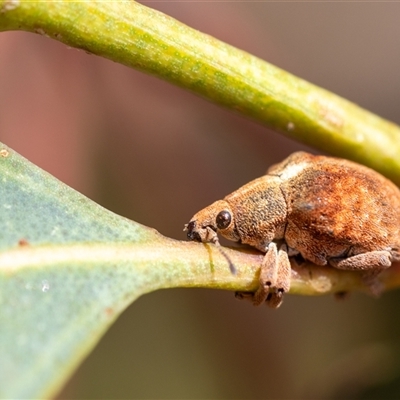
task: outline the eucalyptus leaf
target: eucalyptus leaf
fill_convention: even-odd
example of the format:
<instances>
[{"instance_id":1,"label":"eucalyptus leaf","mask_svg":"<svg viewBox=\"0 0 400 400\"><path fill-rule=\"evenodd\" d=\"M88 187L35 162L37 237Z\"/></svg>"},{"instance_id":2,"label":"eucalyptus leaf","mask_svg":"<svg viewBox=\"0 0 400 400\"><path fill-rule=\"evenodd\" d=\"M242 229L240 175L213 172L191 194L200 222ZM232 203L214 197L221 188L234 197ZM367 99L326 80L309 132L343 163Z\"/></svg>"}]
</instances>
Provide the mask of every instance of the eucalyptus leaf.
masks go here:
<instances>
[{"instance_id":1,"label":"eucalyptus leaf","mask_svg":"<svg viewBox=\"0 0 400 400\"><path fill-rule=\"evenodd\" d=\"M139 288L142 284L127 273L125 261L115 261L116 248L109 244L135 244L159 239L159 235L153 230L109 212L100 206L71 189L3 145L1 149L0 164L1 187L0 192L0 217L2 224L0 235L0 319L2 328L0 332L1 357L0 362L0 397L29 397L43 395L42 390L50 382L54 383L45 389L49 394L63 376L59 369L68 371L93 345L122 308L140 294Z\"/></svg>"},{"instance_id":2,"label":"eucalyptus leaf","mask_svg":"<svg viewBox=\"0 0 400 400\"><path fill-rule=\"evenodd\" d=\"M254 274L260 261L260 255L250 255L248 269L243 261L240 275L232 276L223 258L218 254L211 259L210 246L176 241L164 237L154 230L112 213L67 186L0 143L0 219L2 223L0 234L0 381L0 398L34 398L54 395L123 309L142 294L156 289L177 286L202 286L236 290L254 289L256 281ZM218 259L223 268L217 268Z\"/></svg>"}]
</instances>

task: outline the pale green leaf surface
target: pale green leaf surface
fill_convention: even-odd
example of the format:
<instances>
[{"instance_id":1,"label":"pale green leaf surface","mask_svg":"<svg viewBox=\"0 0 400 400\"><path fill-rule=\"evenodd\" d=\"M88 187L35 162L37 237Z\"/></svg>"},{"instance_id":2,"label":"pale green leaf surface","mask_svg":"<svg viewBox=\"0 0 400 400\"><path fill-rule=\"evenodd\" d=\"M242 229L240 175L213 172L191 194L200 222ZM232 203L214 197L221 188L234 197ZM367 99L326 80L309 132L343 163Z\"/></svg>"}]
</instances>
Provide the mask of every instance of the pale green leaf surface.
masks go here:
<instances>
[{"instance_id":1,"label":"pale green leaf surface","mask_svg":"<svg viewBox=\"0 0 400 400\"><path fill-rule=\"evenodd\" d=\"M31 164L27 165L25 160L10 151L10 157L2 157L0 165L1 187L1 200L3 228L0 234L0 249L16 246L19 240L26 240L32 244L64 244L80 242L105 242L114 241L137 242L145 239L151 234L144 230L142 226L107 212L100 207L93 208L93 202L62 184ZM42 184L39 191L38 185L40 181ZM21 208L24 212L20 213Z\"/></svg>"},{"instance_id":2,"label":"pale green leaf surface","mask_svg":"<svg viewBox=\"0 0 400 400\"><path fill-rule=\"evenodd\" d=\"M71 359L71 350L75 348L78 353L84 352L90 335L97 337L114 318L115 312L125 305L128 299L123 298L130 292L130 301L135 295L135 282L128 278L125 268L115 268L110 275L110 262L100 258L90 257L91 245L103 243L138 243L158 236L154 231L107 211L31 164L3 145L0 160L1 189L0 194L0 211L2 226L0 233L0 305L1 309L0 318L2 328L0 334L0 397L31 397L34 393L39 394L44 382L60 375L60 371L75 361ZM41 249L41 254L32 254L32 249ZM80 250L75 250L78 242L81 246ZM45 262L51 255L53 260Z\"/></svg>"},{"instance_id":3,"label":"pale green leaf surface","mask_svg":"<svg viewBox=\"0 0 400 400\"><path fill-rule=\"evenodd\" d=\"M164 287L179 286L203 286L230 289L252 289L255 285L254 273L259 263L259 255L248 255L250 261L235 278L231 275L225 261L218 253L215 258L223 266L219 270L212 260L210 248L199 244L175 241L163 237L154 230L111 213L57 180L5 146L0 144L0 218L3 224L0 234L0 385L0 398L32 398L53 395L69 376L73 369L91 349L122 310L141 294Z\"/></svg>"}]
</instances>

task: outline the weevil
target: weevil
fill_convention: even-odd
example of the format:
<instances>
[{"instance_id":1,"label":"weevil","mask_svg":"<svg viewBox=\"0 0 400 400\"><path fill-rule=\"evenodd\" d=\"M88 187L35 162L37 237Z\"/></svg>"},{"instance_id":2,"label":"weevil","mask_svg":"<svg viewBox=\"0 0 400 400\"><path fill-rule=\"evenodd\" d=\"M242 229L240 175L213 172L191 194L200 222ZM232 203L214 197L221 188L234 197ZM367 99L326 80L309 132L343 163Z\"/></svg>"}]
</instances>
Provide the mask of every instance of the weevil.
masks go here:
<instances>
[{"instance_id":1,"label":"weevil","mask_svg":"<svg viewBox=\"0 0 400 400\"><path fill-rule=\"evenodd\" d=\"M253 246L265 254L261 267L258 289L251 297L255 306L264 303L275 308L280 306L284 294L290 290L291 269L289 257L299 255L317 265L327 265L344 270L360 271L372 291L377 291L376 276L383 270L390 267L393 261L400 261L400 189L390 181L372 169L348 160L323 156L316 156L303 152L296 152L280 163L269 168L266 175L254 180L195 214L185 227L188 239L200 242L209 242L219 245L218 233L230 240Z\"/></svg>"}]
</instances>

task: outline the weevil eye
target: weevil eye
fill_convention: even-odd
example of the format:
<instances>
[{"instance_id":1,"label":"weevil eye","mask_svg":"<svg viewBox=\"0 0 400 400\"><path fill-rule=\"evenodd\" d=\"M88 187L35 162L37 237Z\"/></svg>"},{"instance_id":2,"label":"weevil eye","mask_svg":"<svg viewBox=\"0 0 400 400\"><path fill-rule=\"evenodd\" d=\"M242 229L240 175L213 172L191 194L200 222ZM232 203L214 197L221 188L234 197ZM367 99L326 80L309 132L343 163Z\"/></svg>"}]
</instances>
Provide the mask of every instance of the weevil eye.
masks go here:
<instances>
[{"instance_id":1,"label":"weevil eye","mask_svg":"<svg viewBox=\"0 0 400 400\"><path fill-rule=\"evenodd\" d=\"M231 215L228 211L224 210L219 213L216 218L216 224L218 229L224 229L228 227L230 225L231 221Z\"/></svg>"}]
</instances>

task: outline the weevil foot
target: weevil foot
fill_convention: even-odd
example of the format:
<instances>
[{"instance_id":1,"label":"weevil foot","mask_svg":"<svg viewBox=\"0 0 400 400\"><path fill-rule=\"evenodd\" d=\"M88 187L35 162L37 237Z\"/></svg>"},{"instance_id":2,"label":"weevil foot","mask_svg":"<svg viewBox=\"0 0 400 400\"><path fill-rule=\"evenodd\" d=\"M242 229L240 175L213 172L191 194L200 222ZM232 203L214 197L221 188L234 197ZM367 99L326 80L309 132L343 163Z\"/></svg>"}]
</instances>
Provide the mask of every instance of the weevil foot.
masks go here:
<instances>
[{"instance_id":1,"label":"weevil foot","mask_svg":"<svg viewBox=\"0 0 400 400\"><path fill-rule=\"evenodd\" d=\"M277 291L268 295L266 300L265 302L268 307L276 309L277 308L279 308L283 301L284 292L282 289L278 289Z\"/></svg>"},{"instance_id":2,"label":"weevil foot","mask_svg":"<svg viewBox=\"0 0 400 400\"><path fill-rule=\"evenodd\" d=\"M254 293L252 292L244 292L239 291L235 292L235 298L237 298L239 300L248 300L253 301Z\"/></svg>"},{"instance_id":3,"label":"weevil foot","mask_svg":"<svg viewBox=\"0 0 400 400\"><path fill-rule=\"evenodd\" d=\"M256 293L259 293L259 291L255 292L241 292L237 291L239 292L235 292L235 297L240 300L246 300L250 301L254 304L252 305L257 305L257 306L263 303L267 305L272 308L278 308L281 304L283 300L283 296L284 292L282 291L273 292L271 291L267 293L264 300L260 303L258 298L256 301Z\"/></svg>"}]
</instances>

